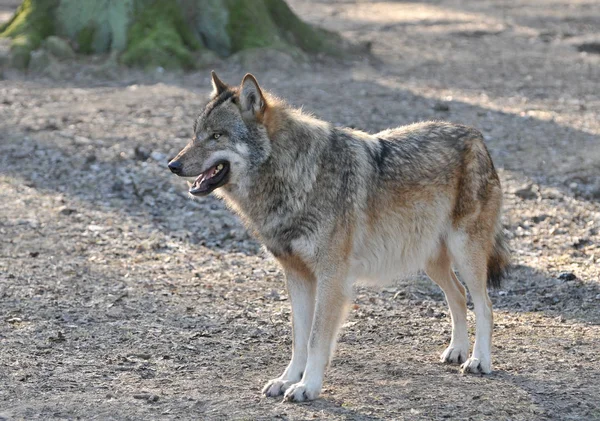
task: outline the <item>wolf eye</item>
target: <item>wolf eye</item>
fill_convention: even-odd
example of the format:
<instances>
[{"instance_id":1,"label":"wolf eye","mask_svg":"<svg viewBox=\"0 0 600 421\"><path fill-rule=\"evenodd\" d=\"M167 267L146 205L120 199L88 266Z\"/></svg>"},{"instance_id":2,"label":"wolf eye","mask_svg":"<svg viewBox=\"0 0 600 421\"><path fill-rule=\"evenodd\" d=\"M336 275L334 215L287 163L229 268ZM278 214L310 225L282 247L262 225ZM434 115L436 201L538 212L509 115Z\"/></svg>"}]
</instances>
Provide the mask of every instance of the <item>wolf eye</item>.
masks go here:
<instances>
[{"instance_id":1,"label":"wolf eye","mask_svg":"<svg viewBox=\"0 0 600 421\"><path fill-rule=\"evenodd\" d=\"M221 137L221 133L213 133L212 136L213 139L217 139Z\"/></svg>"}]
</instances>

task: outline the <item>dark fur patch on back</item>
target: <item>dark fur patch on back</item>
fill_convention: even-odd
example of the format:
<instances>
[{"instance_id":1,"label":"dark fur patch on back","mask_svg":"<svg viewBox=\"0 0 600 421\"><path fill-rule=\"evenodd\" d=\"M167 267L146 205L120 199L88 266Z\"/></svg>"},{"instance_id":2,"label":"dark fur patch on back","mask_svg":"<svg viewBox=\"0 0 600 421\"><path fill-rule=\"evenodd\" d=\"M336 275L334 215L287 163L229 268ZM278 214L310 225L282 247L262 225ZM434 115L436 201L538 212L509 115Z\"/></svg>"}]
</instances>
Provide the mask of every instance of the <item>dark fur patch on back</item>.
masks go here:
<instances>
[{"instance_id":1,"label":"dark fur patch on back","mask_svg":"<svg viewBox=\"0 0 600 421\"><path fill-rule=\"evenodd\" d=\"M386 157L390 154L392 147L390 141L383 139L379 138L378 148L378 152L374 158L380 174L384 173Z\"/></svg>"}]
</instances>

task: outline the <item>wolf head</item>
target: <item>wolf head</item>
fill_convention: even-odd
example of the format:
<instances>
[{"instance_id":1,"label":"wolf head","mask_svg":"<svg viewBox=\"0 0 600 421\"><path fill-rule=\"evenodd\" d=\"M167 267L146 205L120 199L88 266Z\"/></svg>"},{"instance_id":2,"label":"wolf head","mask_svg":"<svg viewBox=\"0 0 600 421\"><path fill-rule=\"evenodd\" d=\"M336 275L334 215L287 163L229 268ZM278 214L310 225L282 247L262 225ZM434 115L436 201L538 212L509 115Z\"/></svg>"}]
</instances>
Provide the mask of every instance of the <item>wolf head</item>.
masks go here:
<instances>
[{"instance_id":1,"label":"wolf head","mask_svg":"<svg viewBox=\"0 0 600 421\"><path fill-rule=\"evenodd\" d=\"M255 77L247 73L239 87L231 87L222 82L213 70L212 75L213 90L210 101L195 121L193 138L188 144L168 165L170 170L179 176L196 178L189 191L193 196L204 196L218 188L226 186L230 189L240 188L251 173L267 160L270 150L270 141L263 120L268 106L267 101Z\"/></svg>"}]
</instances>

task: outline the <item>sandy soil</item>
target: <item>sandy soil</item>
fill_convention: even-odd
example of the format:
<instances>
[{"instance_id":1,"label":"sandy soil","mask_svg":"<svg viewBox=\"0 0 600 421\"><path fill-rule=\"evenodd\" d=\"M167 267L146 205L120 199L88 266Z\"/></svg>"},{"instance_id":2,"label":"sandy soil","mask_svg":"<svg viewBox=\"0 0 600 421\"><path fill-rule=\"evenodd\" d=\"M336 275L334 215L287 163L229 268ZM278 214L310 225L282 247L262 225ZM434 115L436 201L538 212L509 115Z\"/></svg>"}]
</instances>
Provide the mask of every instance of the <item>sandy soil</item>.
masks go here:
<instances>
[{"instance_id":1,"label":"sandy soil","mask_svg":"<svg viewBox=\"0 0 600 421\"><path fill-rule=\"evenodd\" d=\"M421 276L380 289L359 288L320 399L308 404L289 404L259 396L262 385L285 368L290 348L290 307L280 269L216 199L188 200L185 183L168 173L165 161L184 145L209 90L209 71L187 74L132 71L108 66L100 59L63 63L60 78L4 70L0 91L0 420L27 419L271 419L386 420L390 419L585 420L600 418L600 55L589 52L600 35L600 7L595 0L422 1L397 2L293 0L289 3L307 20L337 30L353 40L373 42L373 57L361 57L341 63L318 57L301 64L269 51L260 59L231 59L215 65L222 79L236 84L246 71L253 71L264 87L334 123L374 131L419 120L442 119L473 125L483 132L501 175L506 195L504 224L514 250L514 269L502 290L491 293L496 312L493 357L496 372L489 376L461 376L456 368L437 361L450 337L449 315L440 290Z\"/></svg>"}]
</instances>

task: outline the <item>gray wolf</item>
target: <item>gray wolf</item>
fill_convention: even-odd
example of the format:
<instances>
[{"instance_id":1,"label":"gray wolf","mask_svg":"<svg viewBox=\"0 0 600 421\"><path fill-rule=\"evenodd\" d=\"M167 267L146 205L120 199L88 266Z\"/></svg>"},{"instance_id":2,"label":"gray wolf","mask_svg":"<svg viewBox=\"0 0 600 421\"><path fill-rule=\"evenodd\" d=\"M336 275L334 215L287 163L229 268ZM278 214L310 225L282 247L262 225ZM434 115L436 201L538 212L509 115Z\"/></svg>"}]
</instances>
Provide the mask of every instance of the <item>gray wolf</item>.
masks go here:
<instances>
[{"instance_id":1,"label":"gray wolf","mask_svg":"<svg viewBox=\"0 0 600 421\"><path fill-rule=\"evenodd\" d=\"M451 342L440 358L443 362L461 364L464 373L491 373L491 346L493 316L486 285L498 286L510 259L500 223L502 192L499 179L480 133L470 127L442 122L424 122L371 134L346 128L339 128L293 108L261 89L255 77L247 73L238 88L226 85L212 72L213 91L210 101L195 122L193 139L169 164L171 171L183 177L197 177L188 190L192 196L203 196L212 192L221 197L280 263L284 271L292 308L293 349L290 363L281 375L266 384L262 392L269 397L283 395L287 401L314 400L320 393L326 367L333 353L338 329L346 315L355 282L385 283L422 269L443 290L450 309L452 324ZM461 281L467 286L472 297L476 319L475 343L471 356L467 324L466 292Z\"/></svg>"}]
</instances>

